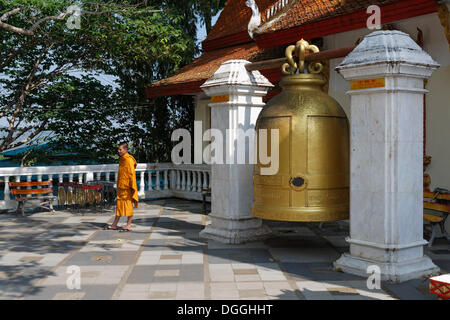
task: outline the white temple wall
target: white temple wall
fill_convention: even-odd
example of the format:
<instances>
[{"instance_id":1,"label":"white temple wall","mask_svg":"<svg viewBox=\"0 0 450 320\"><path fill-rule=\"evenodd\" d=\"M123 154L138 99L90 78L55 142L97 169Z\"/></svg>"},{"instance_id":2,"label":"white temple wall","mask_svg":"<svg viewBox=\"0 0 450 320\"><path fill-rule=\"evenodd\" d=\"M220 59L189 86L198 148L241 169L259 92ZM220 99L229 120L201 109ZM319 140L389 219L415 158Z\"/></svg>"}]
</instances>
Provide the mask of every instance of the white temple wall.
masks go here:
<instances>
[{"instance_id":1,"label":"white temple wall","mask_svg":"<svg viewBox=\"0 0 450 320\"><path fill-rule=\"evenodd\" d=\"M431 189L438 187L450 189L450 54L449 45L445 36L443 28L436 13L409 19L402 20L393 24L395 28L407 33L415 40L418 34L417 27L423 31L424 45L424 50L430 54L441 66L432 76L428 83L427 88L430 92L427 96L427 120L426 124L427 128L426 143L427 154L433 157L427 171L431 176ZM345 81L334 69L344 59L335 59L331 61L329 94L337 100L343 107L349 118L350 116L350 96L345 94L349 89L349 82ZM324 49L340 48L354 45L357 40L372 32L367 29L361 29L324 37Z\"/></svg>"},{"instance_id":2,"label":"white temple wall","mask_svg":"<svg viewBox=\"0 0 450 320\"><path fill-rule=\"evenodd\" d=\"M203 135L205 131L211 128L211 108L207 105L211 102L211 98L206 96L202 93L195 96L195 121L202 121L202 135ZM202 149L203 151L210 142L206 141L202 141ZM204 159L204 160L208 161L211 159Z\"/></svg>"}]
</instances>

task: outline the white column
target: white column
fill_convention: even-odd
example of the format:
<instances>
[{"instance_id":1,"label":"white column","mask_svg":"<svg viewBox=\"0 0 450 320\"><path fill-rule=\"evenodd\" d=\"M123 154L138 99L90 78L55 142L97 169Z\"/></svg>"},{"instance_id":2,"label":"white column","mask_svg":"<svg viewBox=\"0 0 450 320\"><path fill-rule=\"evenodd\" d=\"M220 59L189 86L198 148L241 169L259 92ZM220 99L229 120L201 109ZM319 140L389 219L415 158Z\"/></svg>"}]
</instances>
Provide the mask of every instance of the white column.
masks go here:
<instances>
[{"instance_id":1,"label":"white column","mask_svg":"<svg viewBox=\"0 0 450 320\"><path fill-rule=\"evenodd\" d=\"M191 190L191 171L187 170L186 173L187 175L186 190L189 191Z\"/></svg>"},{"instance_id":2,"label":"white column","mask_svg":"<svg viewBox=\"0 0 450 320\"><path fill-rule=\"evenodd\" d=\"M142 172L139 172L140 179L139 180L139 191L138 193L139 197L143 197L145 194L144 188L145 186L144 177L145 171L140 171Z\"/></svg>"},{"instance_id":3,"label":"white column","mask_svg":"<svg viewBox=\"0 0 450 320\"><path fill-rule=\"evenodd\" d=\"M423 246L427 243L423 238L423 111L424 79L428 79L439 65L406 34L398 31L378 31L366 36L361 43L336 69L347 80L351 81L351 138L350 165L351 169L350 192L350 237L346 239L350 244L350 253L345 254L335 262L335 269L362 276L368 276L367 270L369 266L377 265L380 269L382 279L397 282L401 282L414 278L431 275L439 270L428 257L423 255Z\"/></svg>"},{"instance_id":4,"label":"white column","mask_svg":"<svg viewBox=\"0 0 450 320\"><path fill-rule=\"evenodd\" d=\"M154 171L150 168L147 172L148 172L148 190L150 193L153 189L152 178L152 171Z\"/></svg>"},{"instance_id":5,"label":"white column","mask_svg":"<svg viewBox=\"0 0 450 320\"><path fill-rule=\"evenodd\" d=\"M201 192L202 186L201 182L202 176L202 171L197 171L198 180L197 181L197 192Z\"/></svg>"},{"instance_id":6,"label":"white column","mask_svg":"<svg viewBox=\"0 0 450 320\"><path fill-rule=\"evenodd\" d=\"M181 182L181 188L182 190L186 190L186 172L185 170L181 170L181 177L182 175Z\"/></svg>"},{"instance_id":7,"label":"white column","mask_svg":"<svg viewBox=\"0 0 450 320\"><path fill-rule=\"evenodd\" d=\"M250 149L255 147L247 143L244 150L236 150L239 129L245 130L254 129L257 118L264 105L263 99L269 88L273 86L259 71L248 72L244 67L249 61L241 60L231 60L222 64L212 77L201 86L203 90L209 97L215 97L210 105L211 109L211 129L217 129L222 133L224 146L220 146L223 151L223 159L216 159L222 163L227 163L226 159L232 159L226 164L215 163L213 158L210 180L212 194L211 199L212 211L210 215L211 223L201 232L201 236L226 243L242 243L263 238L270 234L270 230L262 224L262 220L253 217L250 210L253 197L253 187L252 182L253 164L236 164L237 155L238 151L245 152L248 156ZM207 172L203 172L203 188L208 186ZM227 133L230 138L226 141Z\"/></svg>"},{"instance_id":8,"label":"white column","mask_svg":"<svg viewBox=\"0 0 450 320\"><path fill-rule=\"evenodd\" d=\"M160 170L158 169L156 169L156 190L160 190Z\"/></svg>"},{"instance_id":9,"label":"white column","mask_svg":"<svg viewBox=\"0 0 450 320\"><path fill-rule=\"evenodd\" d=\"M176 189L176 177L175 170L170 170L170 174L169 189L172 190Z\"/></svg>"},{"instance_id":10,"label":"white column","mask_svg":"<svg viewBox=\"0 0 450 320\"><path fill-rule=\"evenodd\" d=\"M169 186L168 179L168 170L164 170L164 190L167 190Z\"/></svg>"},{"instance_id":11,"label":"white column","mask_svg":"<svg viewBox=\"0 0 450 320\"><path fill-rule=\"evenodd\" d=\"M91 171L89 172L87 172L86 175L86 182L89 182L94 180L94 175L95 173Z\"/></svg>"},{"instance_id":12,"label":"white column","mask_svg":"<svg viewBox=\"0 0 450 320\"><path fill-rule=\"evenodd\" d=\"M180 171L181 170L175 170L176 180L176 190L178 190L182 187L181 186Z\"/></svg>"},{"instance_id":13,"label":"white column","mask_svg":"<svg viewBox=\"0 0 450 320\"><path fill-rule=\"evenodd\" d=\"M203 172L203 184L202 188L204 189L208 188L208 172L204 171L206 172Z\"/></svg>"},{"instance_id":14,"label":"white column","mask_svg":"<svg viewBox=\"0 0 450 320\"><path fill-rule=\"evenodd\" d=\"M196 171L192 171L192 190L193 192L197 192L197 173Z\"/></svg>"},{"instance_id":15,"label":"white column","mask_svg":"<svg viewBox=\"0 0 450 320\"><path fill-rule=\"evenodd\" d=\"M9 180L9 176L5 176L4 179L4 198L6 204L10 199L10 193Z\"/></svg>"}]
</instances>

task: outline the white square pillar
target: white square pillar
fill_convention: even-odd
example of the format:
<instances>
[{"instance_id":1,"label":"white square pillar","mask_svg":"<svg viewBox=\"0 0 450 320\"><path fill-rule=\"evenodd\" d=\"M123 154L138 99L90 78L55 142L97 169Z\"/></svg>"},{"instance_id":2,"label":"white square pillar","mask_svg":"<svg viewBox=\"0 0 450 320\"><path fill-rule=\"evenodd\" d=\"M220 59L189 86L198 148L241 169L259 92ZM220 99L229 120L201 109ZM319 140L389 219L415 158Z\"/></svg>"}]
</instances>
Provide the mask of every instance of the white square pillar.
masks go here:
<instances>
[{"instance_id":1,"label":"white square pillar","mask_svg":"<svg viewBox=\"0 0 450 320\"><path fill-rule=\"evenodd\" d=\"M433 274L439 270L423 252L423 246L427 243L423 238L423 113L424 79L428 79L439 65L406 34L399 31L378 31L368 35L346 58L336 69L347 80L351 81L351 117L350 132L351 136L350 159L350 237L346 239L350 244L350 253L342 256L335 263L335 268L355 275L368 276L367 268L372 265L376 265L380 268L382 280L398 282Z\"/></svg>"},{"instance_id":2,"label":"white square pillar","mask_svg":"<svg viewBox=\"0 0 450 320\"><path fill-rule=\"evenodd\" d=\"M202 237L222 242L235 244L258 240L270 234L270 230L262 224L262 220L253 217L250 210L253 199L253 187L252 183L253 165L249 156L254 150L254 145L248 139L241 149L237 140L244 138L241 133L254 131L257 118L264 105L263 98L272 84L263 76L258 71L248 72L244 66L250 62L243 60L231 60L222 64L212 77L202 85L202 89L211 99L211 128L219 130L223 137L223 144L219 146L223 151L223 159L215 158L221 163L212 163L211 174L211 214L209 215L211 222L201 233ZM243 153L247 156L245 164L238 164L238 155Z\"/></svg>"}]
</instances>

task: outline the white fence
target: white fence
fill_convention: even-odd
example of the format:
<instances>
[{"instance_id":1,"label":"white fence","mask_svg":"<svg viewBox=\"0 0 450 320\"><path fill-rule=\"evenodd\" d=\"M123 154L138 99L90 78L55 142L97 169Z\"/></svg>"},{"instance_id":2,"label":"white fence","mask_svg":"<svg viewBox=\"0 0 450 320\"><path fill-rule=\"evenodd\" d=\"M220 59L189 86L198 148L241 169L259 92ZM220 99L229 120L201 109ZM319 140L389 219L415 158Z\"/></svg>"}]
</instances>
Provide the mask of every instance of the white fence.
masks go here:
<instances>
[{"instance_id":1,"label":"white fence","mask_svg":"<svg viewBox=\"0 0 450 320\"><path fill-rule=\"evenodd\" d=\"M210 188L210 165L176 165L169 163L149 163L145 164L139 163L136 168L136 175L139 198L146 199L174 197L195 200L202 200L201 192L202 188ZM101 165L52 166L22 167L0 168L0 187L3 186L3 196L0 200L0 209L8 209L16 207L16 203L11 196L8 182L13 181L42 181L53 180L55 184L63 182L84 182L96 180L117 181L118 164L103 164Z\"/></svg>"}]
</instances>

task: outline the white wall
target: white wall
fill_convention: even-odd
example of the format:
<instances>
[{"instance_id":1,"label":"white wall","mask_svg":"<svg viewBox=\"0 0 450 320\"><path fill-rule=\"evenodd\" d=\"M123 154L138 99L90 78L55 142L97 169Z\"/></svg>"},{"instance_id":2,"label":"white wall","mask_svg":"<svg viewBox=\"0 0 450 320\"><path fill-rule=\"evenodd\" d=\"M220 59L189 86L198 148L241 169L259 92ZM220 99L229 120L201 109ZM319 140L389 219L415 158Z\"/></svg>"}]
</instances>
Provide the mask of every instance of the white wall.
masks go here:
<instances>
[{"instance_id":1,"label":"white wall","mask_svg":"<svg viewBox=\"0 0 450 320\"><path fill-rule=\"evenodd\" d=\"M211 98L203 94L199 94L198 96L197 94L195 101L196 101L195 112L195 121L202 121L202 130L203 130L202 134L207 130L211 128L211 109L208 104L211 102ZM205 150L206 146L211 142L205 141L203 141L202 146L202 150ZM211 159L204 159L204 161L208 161Z\"/></svg>"},{"instance_id":2,"label":"white wall","mask_svg":"<svg viewBox=\"0 0 450 320\"><path fill-rule=\"evenodd\" d=\"M432 161L427 171L431 176L432 181L431 188L438 187L450 189L450 55L449 46L442 27L436 13L400 21L394 24L395 28L411 35L413 39L417 39L417 27L423 31L424 41L424 48L441 66L433 75L426 88L430 91L427 97L427 142L427 154L432 156ZM349 85L334 69L344 59L335 59L331 61L330 84L329 94L335 98L343 107L350 118L350 97L344 93L349 90ZM325 37L324 42L325 49L339 48L354 45L358 38L363 37L372 31L365 29L361 29Z\"/></svg>"}]
</instances>

